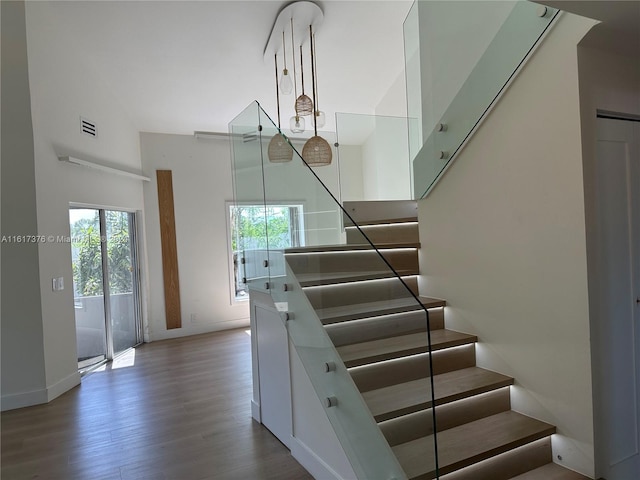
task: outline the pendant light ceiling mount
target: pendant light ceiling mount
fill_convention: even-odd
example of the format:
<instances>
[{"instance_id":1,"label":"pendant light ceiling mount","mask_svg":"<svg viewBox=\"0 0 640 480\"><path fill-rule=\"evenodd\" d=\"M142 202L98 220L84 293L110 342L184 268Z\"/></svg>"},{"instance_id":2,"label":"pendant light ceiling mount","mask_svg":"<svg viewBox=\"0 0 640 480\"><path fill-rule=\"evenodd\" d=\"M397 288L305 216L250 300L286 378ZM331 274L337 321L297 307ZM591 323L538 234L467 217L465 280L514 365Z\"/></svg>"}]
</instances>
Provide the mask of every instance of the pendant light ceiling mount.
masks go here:
<instances>
[{"instance_id":1,"label":"pendant light ceiling mount","mask_svg":"<svg viewBox=\"0 0 640 480\"><path fill-rule=\"evenodd\" d=\"M324 20L324 14L321 8L316 3L304 0L300 0L289 4L280 11L275 20L263 52L265 62L271 62L275 54L282 54L282 31L289 32L291 19L295 18L295 29L293 32L294 41L296 46L302 45L308 41L308 26L312 24L315 32Z\"/></svg>"}]
</instances>

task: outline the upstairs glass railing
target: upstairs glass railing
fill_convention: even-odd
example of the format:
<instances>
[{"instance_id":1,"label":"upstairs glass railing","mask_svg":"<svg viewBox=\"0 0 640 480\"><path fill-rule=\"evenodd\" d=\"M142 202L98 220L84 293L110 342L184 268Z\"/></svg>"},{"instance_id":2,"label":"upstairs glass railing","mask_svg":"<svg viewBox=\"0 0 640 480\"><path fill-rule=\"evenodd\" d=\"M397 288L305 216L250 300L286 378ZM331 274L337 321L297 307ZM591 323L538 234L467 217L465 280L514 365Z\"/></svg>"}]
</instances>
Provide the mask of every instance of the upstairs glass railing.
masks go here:
<instances>
[{"instance_id":1,"label":"upstairs glass railing","mask_svg":"<svg viewBox=\"0 0 640 480\"><path fill-rule=\"evenodd\" d=\"M340 187L341 201L407 200L412 198L411 163L409 158L407 117L401 117L344 113L336 113L336 124L337 152L339 161Z\"/></svg>"},{"instance_id":2,"label":"upstairs glass railing","mask_svg":"<svg viewBox=\"0 0 640 480\"><path fill-rule=\"evenodd\" d=\"M410 141L409 146L413 166L414 198L424 198L470 136L556 18L558 10L527 1L431 1L417 0L413 5L404 24L405 58Z\"/></svg>"},{"instance_id":3,"label":"upstairs glass railing","mask_svg":"<svg viewBox=\"0 0 640 480\"><path fill-rule=\"evenodd\" d=\"M358 226L352 227L347 240L343 223L354 223L336 199L319 179L321 168L310 168L257 103L253 103L230 124L233 157L235 202L237 207L245 207L246 224L235 238L241 273L251 292L256 291L270 295L281 317L293 345L346 455L358 479L371 480L407 479L406 475L376 419L381 420L365 400L366 392L397 382L392 361L383 366L384 375L360 359L345 354L344 346L350 342L376 339L376 333L359 328L363 322L378 321L380 325L401 325L400 315L408 316L407 328L424 332L424 352L413 359L403 381L421 379L432 386L428 312L417 297L417 266L406 266L406 253L397 248L376 249ZM410 460L431 478L437 478L436 439L433 433L433 410L425 410L424 415L411 419L413 430L426 437L417 458ZM290 150L290 161L275 161L278 157L273 149ZM433 389L424 388L424 405L434 405ZM408 254L418 256L415 248Z\"/></svg>"}]
</instances>

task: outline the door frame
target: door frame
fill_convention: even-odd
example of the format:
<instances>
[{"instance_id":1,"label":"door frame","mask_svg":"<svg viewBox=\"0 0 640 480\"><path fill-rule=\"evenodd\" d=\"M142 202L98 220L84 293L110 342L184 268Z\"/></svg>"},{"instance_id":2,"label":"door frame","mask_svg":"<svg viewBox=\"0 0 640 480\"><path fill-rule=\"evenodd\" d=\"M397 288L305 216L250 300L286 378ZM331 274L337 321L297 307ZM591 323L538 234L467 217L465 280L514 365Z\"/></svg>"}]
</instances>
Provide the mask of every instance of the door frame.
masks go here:
<instances>
[{"instance_id":1,"label":"door frame","mask_svg":"<svg viewBox=\"0 0 640 480\"><path fill-rule=\"evenodd\" d=\"M640 123L640 115L602 110L598 109L594 121L594 136L593 140L594 150L593 164L588 170L591 174L587 184L593 193L591 203L587 202L588 257L593 265L589 266L590 317L591 335L593 415L595 466L596 478L605 476L610 473L606 435L602 417L608 407L606 400L609 396L603 390L603 379L613 373L602 369L606 347L600 339L604 330L610 327L611 321L602 313L606 299L600 282L601 272L600 268L603 263L601 256L600 225L599 209L602 204L602 196L597 186L598 182L597 172L599 159L597 148L597 144L602 131L598 124L600 119L605 119ZM637 212L632 211L630 213L631 222L630 229L630 242L639 242L635 237L639 235L640 229ZM631 247L632 275L632 288L636 289L640 277L632 243ZM636 371L637 394L640 394L640 382ZM634 328L640 328L635 319L637 309L634 314ZM640 409L636 420L640 429ZM637 186L636 195L640 194L640 186ZM640 352L636 351L636 363ZM636 208L632 202L631 208ZM631 294L639 295L637 291Z\"/></svg>"}]
</instances>

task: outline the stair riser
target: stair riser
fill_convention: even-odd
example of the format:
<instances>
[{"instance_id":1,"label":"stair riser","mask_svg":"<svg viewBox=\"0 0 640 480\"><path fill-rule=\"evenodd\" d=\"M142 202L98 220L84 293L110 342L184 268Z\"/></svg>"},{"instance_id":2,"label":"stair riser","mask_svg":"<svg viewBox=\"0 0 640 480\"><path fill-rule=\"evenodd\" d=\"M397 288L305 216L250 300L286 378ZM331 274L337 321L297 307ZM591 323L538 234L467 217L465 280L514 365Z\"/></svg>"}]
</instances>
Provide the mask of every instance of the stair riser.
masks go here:
<instances>
[{"instance_id":1,"label":"stair riser","mask_svg":"<svg viewBox=\"0 0 640 480\"><path fill-rule=\"evenodd\" d=\"M407 382L434 375L464 368L475 366L475 344L460 347L456 347L438 351L432 353L433 359L433 374L429 368L429 354L423 354L350 369L351 376L361 393L391 385Z\"/></svg>"},{"instance_id":2,"label":"stair riser","mask_svg":"<svg viewBox=\"0 0 640 480\"><path fill-rule=\"evenodd\" d=\"M382 271L390 270L388 266L376 251L372 250L357 251L297 254L286 254L285 257L293 272L297 274L343 272ZM419 273L418 252L415 248L382 250L383 256L395 270L410 270Z\"/></svg>"},{"instance_id":3,"label":"stair riser","mask_svg":"<svg viewBox=\"0 0 640 480\"><path fill-rule=\"evenodd\" d=\"M345 227L347 244L355 244L372 243L376 245L388 243L419 243L419 231L417 223L400 223L394 224L363 226L359 229L355 227Z\"/></svg>"},{"instance_id":4,"label":"stair riser","mask_svg":"<svg viewBox=\"0 0 640 480\"><path fill-rule=\"evenodd\" d=\"M306 295L313 307L317 309L324 308L329 308L354 304L360 304L406 298L410 298L411 294L400 280L396 278L381 280L366 282L358 282L335 285L331 285L316 287L309 287L304 289ZM415 295L418 295L417 277L404 277L404 282Z\"/></svg>"},{"instance_id":5,"label":"stair riser","mask_svg":"<svg viewBox=\"0 0 640 480\"><path fill-rule=\"evenodd\" d=\"M416 312L411 312L359 320L349 321L325 326L330 337L336 347L344 345L386 338L398 335L427 331L424 310ZM444 308L439 308L429 309L429 322L432 330L444 328Z\"/></svg>"},{"instance_id":6,"label":"stair riser","mask_svg":"<svg viewBox=\"0 0 640 480\"><path fill-rule=\"evenodd\" d=\"M504 387L487 393L472 396L472 397L436 407L437 430L440 431L511 409L510 408L510 389ZM433 434L433 409L426 409L417 412L380 423L379 425L388 442L392 446L411 441L420 437Z\"/></svg>"},{"instance_id":7,"label":"stair riser","mask_svg":"<svg viewBox=\"0 0 640 480\"><path fill-rule=\"evenodd\" d=\"M515 449L492 458L478 463L474 465L440 477L443 480L507 480L516 476L544 465L552 461L552 457L551 440L549 436L529 444Z\"/></svg>"}]
</instances>

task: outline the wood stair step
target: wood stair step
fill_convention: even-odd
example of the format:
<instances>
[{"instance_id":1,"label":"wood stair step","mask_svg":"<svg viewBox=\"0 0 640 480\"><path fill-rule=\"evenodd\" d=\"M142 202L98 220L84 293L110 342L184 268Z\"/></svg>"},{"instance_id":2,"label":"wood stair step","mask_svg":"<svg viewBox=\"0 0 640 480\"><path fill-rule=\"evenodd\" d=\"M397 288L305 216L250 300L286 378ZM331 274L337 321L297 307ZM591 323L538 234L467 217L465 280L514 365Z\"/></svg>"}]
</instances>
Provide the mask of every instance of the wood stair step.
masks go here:
<instances>
[{"instance_id":1,"label":"wood stair step","mask_svg":"<svg viewBox=\"0 0 640 480\"><path fill-rule=\"evenodd\" d=\"M316 309L317 314L324 325L347 321L397 313L420 310L422 307L417 303L413 297L408 297L395 300L384 300L376 302L369 302L361 304L354 304L335 307L323 308ZM420 296L419 299L423 307L428 308L442 307L446 305L446 301L439 299Z\"/></svg>"},{"instance_id":2,"label":"wood stair step","mask_svg":"<svg viewBox=\"0 0 640 480\"><path fill-rule=\"evenodd\" d=\"M351 226L345 226L346 240L347 244L358 243L373 243L374 245L380 243L386 243L398 241L406 241L419 242L419 228L417 220L410 222L400 222L388 224L383 224Z\"/></svg>"},{"instance_id":3,"label":"wood stair step","mask_svg":"<svg viewBox=\"0 0 640 480\"><path fill-rule=\"evenodd\" d=\"M431 398L431 377L425 377L415 380L397 384L365 392L362 395L376 421L380 422L429 408L433 406ZM435 396L435 404L440 405L451 402L513 384L513 378L494 372L477 367L470 367L433 376L433 380Z\"/></svg>"},{"instance_id":4,"label":"wood stair step","mask_svg":"<svg viewBox=\"0 0 640 480\"><path fill-rule=\"evenodd\" d=\"M417 216L405 216L407 217L389 218L385 218L366 220L356 220L358 226L367 226L388 225L398 223L411 223L419 221ZM352 222L345 218L345 227L351 227L355 225Z\"/></svg>"},{"instance_id":5,"label":"wood stair step","mask_svg":"<svg viewBox=\"0 0 640 480\"><path fill-rule=\"evenodd\" d=\"M421 332L348 345L341 346L336 349L347 367L351 367L419 353L428 352L426 329ZM432 350L437 350L472 343L478 340L476 336L443 329L431 331Z\"/></svg>"},{"instance_id":6,"label":"wood stair step","mask_svg":"<svg viewBox=\"0 0 640 480\"><path fill-rule=\"evenodd\" d=\"M589 477L587 477L574 471L567 469L554 463L550 463L543 466L512 478L512 480L589 480Z\"/></svg>"},{"instance_id":7,"label":"wood stair step","mask_svg":"<svg viewBox=\"0 0 640 480\"><path fill-rule=\"evenodd\" d=\"M451 472L555 433L556 429L551 425L520 414L513 411L507 411L437 433L437 442L440 476ZM434 436L426 436L391 448L409 479L414 480L435 479Z\"/></svg>"},{"instance_id":8,"label":"wood stair step","mask_svg":"<svg viewBox=\"0 0 640 480\"><path fill-rule=\"evenodd\" d=\"M414 242L394 242L390 243L384 243L376 244L374 249L370 243L325 245L315 246L293 247L284 249L285 256L289 254L318 253L340 251L374 250L377 249L391 249L414 248L420 248L420 243Z\"/></svg>"},{"instance_id":9,"label":"wood stair step","mask_svg":"<svg viewBox=\"0 0 640 480\"><path fill-rule=\"evenodd\" d=\"M301 287L305 287L326 285L380 279L397 277L396 273L402 276L417 275L419 272L415 270L399 270L395 272L389 269L385 270L359 271L316 273L303 273L295 275Z\"/></svg>"},{"instance_id":10,"label":"wood stair step","mask_svg":"<svg viewBox=\"0 0 640 480\"><path fill-rule=\"evenodd\" d=\"M417 221L417 201L413 200L385 200L381 201L344 201L343 207L346 214L343 216L345 226L352 225L354 221L359 225L386 223L409 221Z\"/></svg>"}]
</instances>

